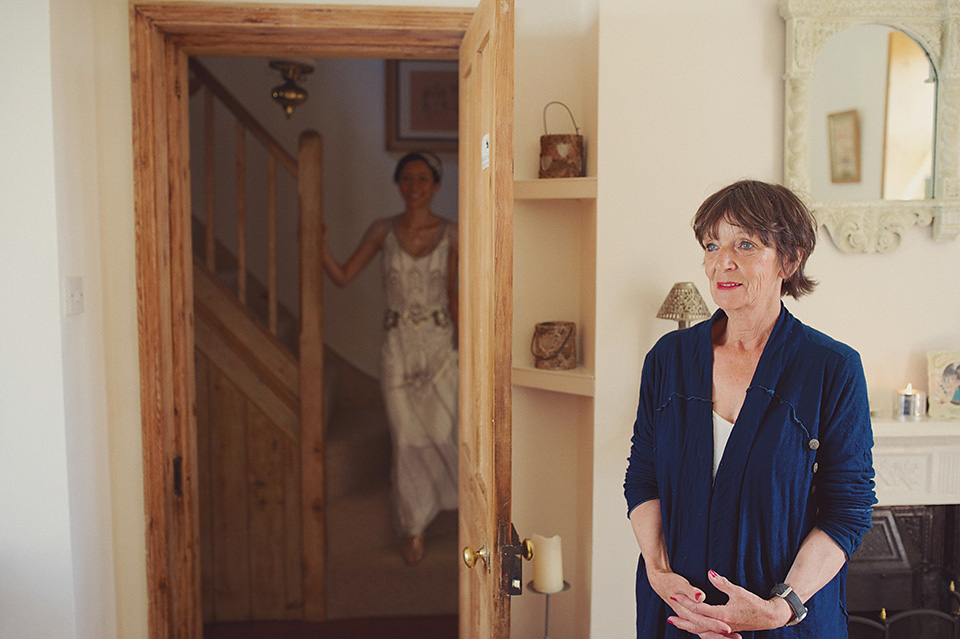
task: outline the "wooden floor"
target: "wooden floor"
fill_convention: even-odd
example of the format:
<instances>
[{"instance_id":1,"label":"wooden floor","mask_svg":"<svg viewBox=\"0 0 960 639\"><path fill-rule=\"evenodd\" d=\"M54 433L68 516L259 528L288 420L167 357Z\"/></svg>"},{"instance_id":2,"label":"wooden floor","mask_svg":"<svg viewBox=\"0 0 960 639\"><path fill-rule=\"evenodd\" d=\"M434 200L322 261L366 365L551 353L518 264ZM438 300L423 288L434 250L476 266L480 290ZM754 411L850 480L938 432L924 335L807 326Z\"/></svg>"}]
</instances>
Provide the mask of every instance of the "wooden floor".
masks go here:
<instances>
[{"instance_id":1,"label":"wooden floor","mask_svg":"<svg viewBox=\"0 0 960 639\"><path fill-rule=\"evenodd\" d=\"M456 615L409 617L387 617L356 619L341 619L320 623L298 622L242 622L211 624L204 628L204 639L366 639L375 637L379 639L458 639L458 620Z\"/></svg>"}]
</instances>

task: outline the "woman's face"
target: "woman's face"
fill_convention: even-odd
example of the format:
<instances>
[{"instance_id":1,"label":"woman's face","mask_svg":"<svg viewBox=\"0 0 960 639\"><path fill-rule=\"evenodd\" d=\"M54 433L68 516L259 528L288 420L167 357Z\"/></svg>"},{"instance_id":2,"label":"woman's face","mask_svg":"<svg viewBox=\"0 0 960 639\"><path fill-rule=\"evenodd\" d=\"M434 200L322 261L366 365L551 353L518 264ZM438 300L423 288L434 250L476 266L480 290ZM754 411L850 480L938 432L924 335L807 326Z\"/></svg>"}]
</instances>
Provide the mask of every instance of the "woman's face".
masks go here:
<instances>
[{"instance_id":1,"label":"woman's face","mask_svg":"<svg viewBox=\"0 0 960 639\"><path fill-rule=\"evenodd\" d=\"M776 249L762 244L758 237L726 221L722 221L717 228L717 237L706 237L703 243L705 252L704 267L711 286L711 295L715 303L729 315L731 312L764 310L774 307L779 308L782 282L785 276Z\"/></svg>"},{"instance_id":2,"label":"woman's face","mask_svg":"<svg viewBox=\"0 0 960 639\"><path fill-rule=\"evenodd\" d=\"M426 162L419 160L412 160L404 165L399 175L397 183L402 197L409 208L429 206L431 200L439 188L439 183L435 182L433 174Z\"/></svg>"}]
</instances>

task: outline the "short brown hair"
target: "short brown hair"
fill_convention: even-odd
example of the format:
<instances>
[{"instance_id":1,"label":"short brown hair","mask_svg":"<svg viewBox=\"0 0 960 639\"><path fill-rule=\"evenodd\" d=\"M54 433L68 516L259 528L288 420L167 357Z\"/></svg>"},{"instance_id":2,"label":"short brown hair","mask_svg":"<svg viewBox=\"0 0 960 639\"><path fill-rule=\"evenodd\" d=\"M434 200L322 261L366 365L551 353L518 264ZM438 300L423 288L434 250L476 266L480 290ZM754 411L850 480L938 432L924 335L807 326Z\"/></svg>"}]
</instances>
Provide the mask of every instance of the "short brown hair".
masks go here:
<instances>
[{"instance_id":1,"label":"short brown hair","mask_svg":"<svg viewBox=\"0 0 960 639\"><path fill-rule=\"evenodd\" d=\"M701 205L693 219L693 228L698 241L702 247L707 239L716 237L720 223L725 221L755 235L766 245L776 249L780 263L785 273L789 272L788 264L797 268L782 283L781 294L798 298L813 291L817 283L804 274L805 263L815 247L817 236L817 224L815 218L798 196L784 186L752 180L742 180L723 188L707 198Z\"/></svg>"}]
</instances>

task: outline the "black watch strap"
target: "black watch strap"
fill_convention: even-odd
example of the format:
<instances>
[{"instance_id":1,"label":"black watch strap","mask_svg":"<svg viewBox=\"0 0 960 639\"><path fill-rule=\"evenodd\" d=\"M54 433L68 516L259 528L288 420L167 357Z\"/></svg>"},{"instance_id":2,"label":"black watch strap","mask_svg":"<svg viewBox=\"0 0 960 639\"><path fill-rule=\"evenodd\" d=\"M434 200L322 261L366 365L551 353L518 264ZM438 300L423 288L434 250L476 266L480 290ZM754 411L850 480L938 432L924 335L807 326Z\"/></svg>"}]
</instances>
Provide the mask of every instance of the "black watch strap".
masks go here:
<instances>
[{"instance_id":1,"label":"black watch strap","mask_svg":"<svg viewBox=\"0 0 960 639\"><path fill-rule=\"evenodd\" d=\"M771 591L771 596L779 597L784 599L790 607L793 612L793 618L785 625L789 626L797 624L804 619L807 614L807 610L798 596L789 585L782 583L777 583Z\"/></svg>"}]
</instances>

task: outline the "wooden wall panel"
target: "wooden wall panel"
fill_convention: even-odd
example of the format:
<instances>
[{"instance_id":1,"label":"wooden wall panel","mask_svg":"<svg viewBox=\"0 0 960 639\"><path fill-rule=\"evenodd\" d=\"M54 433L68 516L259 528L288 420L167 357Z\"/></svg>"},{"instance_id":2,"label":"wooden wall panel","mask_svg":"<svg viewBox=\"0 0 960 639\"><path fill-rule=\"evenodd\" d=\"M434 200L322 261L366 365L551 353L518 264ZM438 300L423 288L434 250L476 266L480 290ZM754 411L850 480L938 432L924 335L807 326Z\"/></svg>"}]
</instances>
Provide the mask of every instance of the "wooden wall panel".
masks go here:
<instances>
[{"instance_id":1,"label":"wooden wall panel","mask_svg":"<svg viewBox=\"0 0 960 639\"><path fill-rule=\"evenodd\" d=\"M210 406L209 360L197 350L195 358L196 384L197 453L198 461L198 499L201 558L201 590L203 622L207 623L213 620L214 604L213 590L214 580L213 547L213 515L211 491Z\"/></svg>"},{"instance_id":2,"label":"wooden wall panel","mask_svg":"<svg viewBox=\"0 0 960 639\"><path fill-rule=\"evenodd\" d=\"M284 561L286 540L284 534L283 473L283 437L262 412L252 406L248 406L248 496L251 592L250 610L252 619L282 619L285 615L285 568Z\"/></svg>"},{"instance_id":3,"label":"wooden wall panel","mask_svg":"<svg viewBox=\"0 0 960 639\"><path fill-rule=\"evenodd\" d=\"M285 578L286 610L285 618L294 619L302 618L304 609L301 565L302 561L301 510L300 451L299 444L289 443L283 447L283 466L285 470L283 480L285 536L287 540L284 561L286 567Z\"/></svg>"},{"instance_id":4,"label":"wooden wall panel","mask_svg":"<svg viewBox=\"0 0 960 639\"><path fill-rule=\"evenodd\" d=\"M300 498L300 442L291 441L289 433L264 414L223 371L208 359L198 347L196 357L197 437L203 622L223 621L301 619L303 614L302 563Z\"/></svg>"},{"instance_id":5,"label":"wooden wall panel","mask_svg":"<svg viewBox=\"0 0 960 639\"><path fill-rule=\"evenodd\" d=\"M213 554L215 579L214 592L214 615L220 621L250 619L249 593L250 589L249 548L247 476L246 402L233 384L218 370L211 369L211 409L216 418L212 422L212 478L214 525L214 543Z\"/></svg>"}]
</instances>

